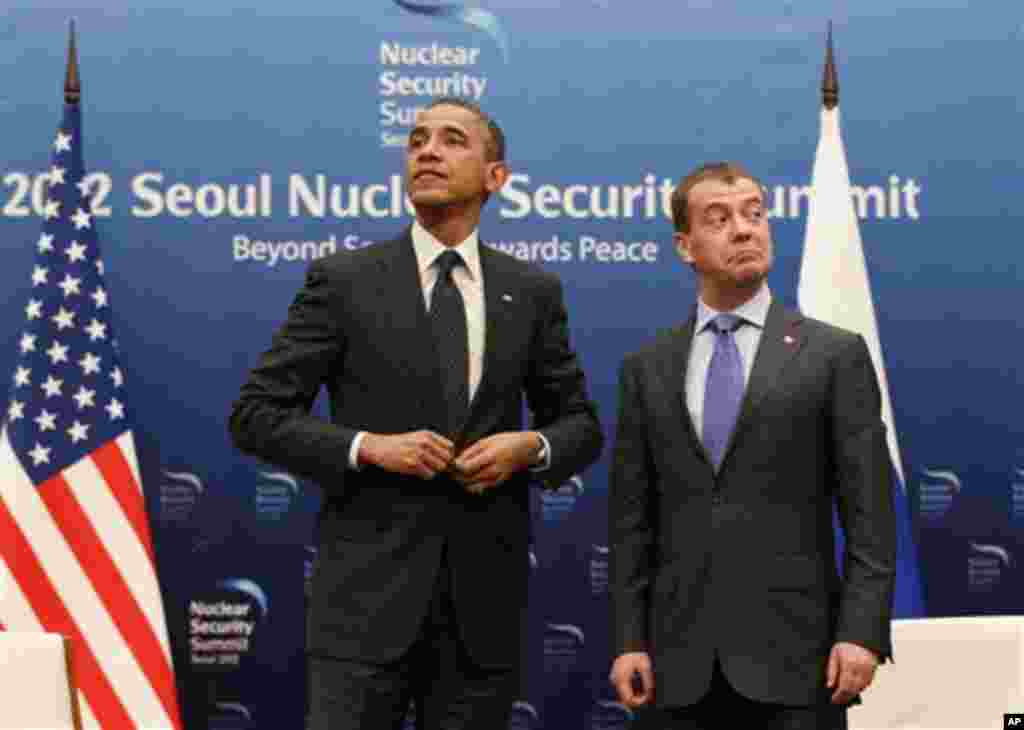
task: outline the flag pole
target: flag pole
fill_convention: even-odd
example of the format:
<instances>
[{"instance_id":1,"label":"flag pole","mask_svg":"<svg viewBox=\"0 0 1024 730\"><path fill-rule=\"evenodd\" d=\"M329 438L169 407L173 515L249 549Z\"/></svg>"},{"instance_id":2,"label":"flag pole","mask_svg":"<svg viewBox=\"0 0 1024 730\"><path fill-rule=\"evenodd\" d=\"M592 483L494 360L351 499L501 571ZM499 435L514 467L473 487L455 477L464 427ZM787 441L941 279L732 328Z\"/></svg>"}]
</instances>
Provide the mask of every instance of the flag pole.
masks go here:
<instances>
[{"instance_id":1,"label":"flag pole","mask_svg":"<svg viewBox=\"0 0 1024 730\"><path fill-rule=\"evenodd\" d=\"M65 103L71 105L79 104L81 96L81 86L79 72L75 25L73 18L70 22L66 72L64 90Z\"/></svg>"}]
</instances>

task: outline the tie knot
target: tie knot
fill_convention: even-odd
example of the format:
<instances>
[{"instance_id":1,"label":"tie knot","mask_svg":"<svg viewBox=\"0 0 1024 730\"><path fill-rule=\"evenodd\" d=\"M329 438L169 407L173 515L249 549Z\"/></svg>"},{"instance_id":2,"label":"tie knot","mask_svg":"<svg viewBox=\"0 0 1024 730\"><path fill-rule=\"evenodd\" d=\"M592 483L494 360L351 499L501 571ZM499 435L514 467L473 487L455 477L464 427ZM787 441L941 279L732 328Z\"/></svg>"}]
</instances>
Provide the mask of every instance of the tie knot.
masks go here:
<instances>
[{"instance_id":1,"label":"tie knot","mask_svg":"<svg viewBox=\"0 0 1024 730\"><path fill-rule=\"evenodd\" d=\"M738 329L745 322L742 318L734 314L719 314L709 321L707 326L712 329L718 334L731 333Z\"/></svg>"},{"instance_id":2,"label":"tie knot","mask_svg":"<svg viewBox=\"0 0 1024 730\"><path fill-rule=\"evenodd\" d=\"M443 279L447 279L454 268L463 263L462 257L457 251L449 249L441 253L436 260L439 272L439 276Z\"/></svg>"}]
</instances>

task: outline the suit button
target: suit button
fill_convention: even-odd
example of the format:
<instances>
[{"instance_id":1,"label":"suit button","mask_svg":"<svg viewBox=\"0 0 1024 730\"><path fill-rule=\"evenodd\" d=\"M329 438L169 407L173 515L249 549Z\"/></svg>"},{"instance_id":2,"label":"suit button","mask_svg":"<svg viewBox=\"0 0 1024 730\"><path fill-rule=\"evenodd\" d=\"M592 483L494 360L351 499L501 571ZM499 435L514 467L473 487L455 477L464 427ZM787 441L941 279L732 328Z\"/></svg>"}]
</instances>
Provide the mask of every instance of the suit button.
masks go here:
<instances>
[{"instance_id":1,"label":"suit button","mask_svg":"<svg viewBox=\"0 0 1024 730\"><path fill-rule=\"evenodd\" d=\"M717 491L712 494L712 506L718 506L722 504L722 498L721 493Z\"/></svg>"}]
</instances>

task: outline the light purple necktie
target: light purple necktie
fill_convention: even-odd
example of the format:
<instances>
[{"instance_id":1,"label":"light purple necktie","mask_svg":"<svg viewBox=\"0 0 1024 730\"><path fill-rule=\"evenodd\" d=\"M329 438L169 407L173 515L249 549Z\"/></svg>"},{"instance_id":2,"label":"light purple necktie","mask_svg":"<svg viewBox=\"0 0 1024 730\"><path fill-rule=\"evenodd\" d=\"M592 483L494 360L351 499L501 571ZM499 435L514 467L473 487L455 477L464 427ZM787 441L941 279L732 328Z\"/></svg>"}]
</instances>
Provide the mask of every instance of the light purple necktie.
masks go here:
<instances>
[{"instance_id":1,"label":"light purple necktie","mask_svg":"<svg viewBox=\"0 0 1024 730\"><path fill-rule=\"evenodd\" d=\"M719 314L706 325L715 334L715 344L705 383L702 435L704 445L710 455L716 471L720 466L728 442L736 422L744 392L744 371L742 359L733 334L744 322L739 316L731 314Z\"/></svg>"}]
</instances>

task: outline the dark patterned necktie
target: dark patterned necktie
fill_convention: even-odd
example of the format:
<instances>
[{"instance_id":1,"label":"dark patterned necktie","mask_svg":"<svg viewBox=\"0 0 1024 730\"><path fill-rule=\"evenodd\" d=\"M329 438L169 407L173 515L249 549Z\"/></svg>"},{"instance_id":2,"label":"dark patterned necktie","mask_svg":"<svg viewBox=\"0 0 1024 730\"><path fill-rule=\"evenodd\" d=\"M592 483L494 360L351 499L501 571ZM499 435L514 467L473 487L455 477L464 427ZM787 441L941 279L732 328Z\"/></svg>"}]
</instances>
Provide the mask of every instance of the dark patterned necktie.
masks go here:
<instances>
[{"instance_id":1,"label":"dark patterned necktie","mask_svg":"<svg viewBox=\"0 0 1024 730\"><path fill-rule=\"evenodd\" d=\"M469 402L469 365L467 323L464 301L452 277L453 268L464 263L461 255L453 250L446 250L437 258L438 276L431 297L430 317L437 342L440 362L444 398L447 410L446 435L454 440L465 423Z\"/></svg>"},{"instance_id":2,"label":"dark patterned necktie","mask_svg":"<svg viewBox=\"0 0 1024 730\"><path fill-rule=\"evenodd\" d=\"M734 428L744 393L744 371L742 359L733 333L745 322L737 316L730 314L719 314L706 325L715 335L715 344L706 379L703 413L703 441L716 470L720 467L726 446Z\"/></svg>"}]
</instances>

